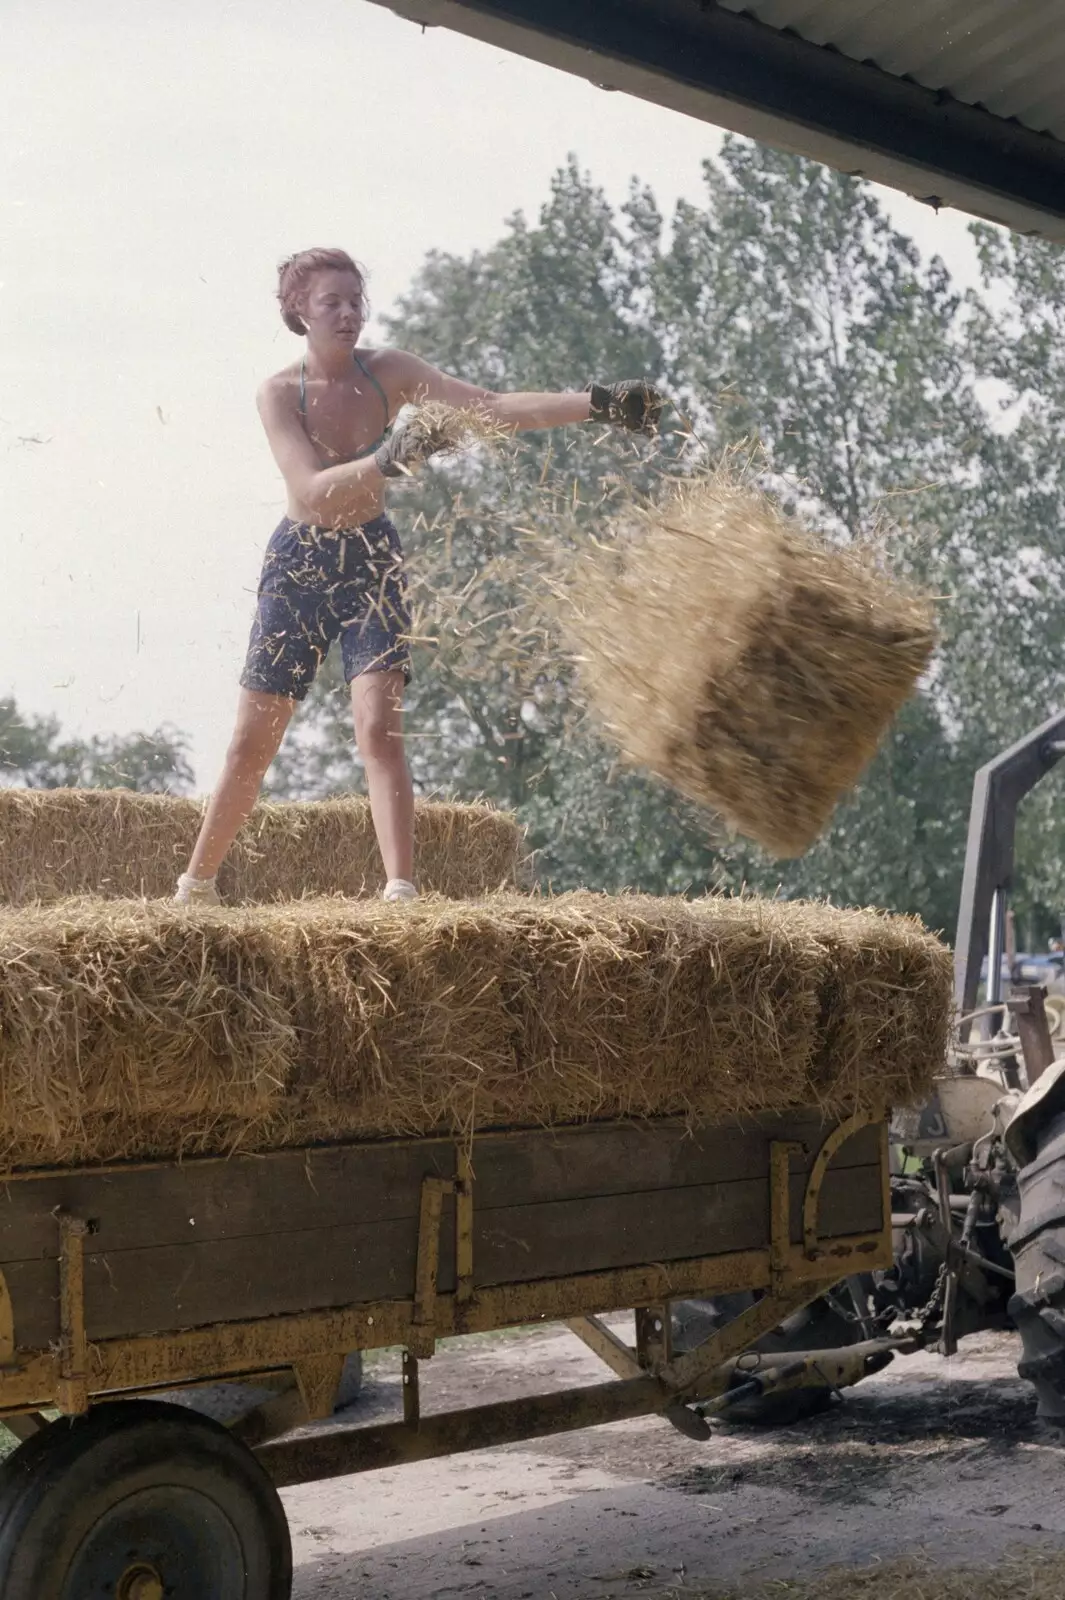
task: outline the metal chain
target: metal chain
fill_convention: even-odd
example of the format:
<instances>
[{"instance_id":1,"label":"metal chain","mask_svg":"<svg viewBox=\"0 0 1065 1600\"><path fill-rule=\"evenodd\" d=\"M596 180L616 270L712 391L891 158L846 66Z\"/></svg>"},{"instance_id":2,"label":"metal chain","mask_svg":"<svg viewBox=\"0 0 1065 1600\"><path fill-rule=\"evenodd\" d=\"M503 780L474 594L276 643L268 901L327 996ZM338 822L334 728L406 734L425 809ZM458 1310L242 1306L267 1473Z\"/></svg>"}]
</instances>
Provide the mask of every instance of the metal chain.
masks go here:
<instances>
[{"instance_id":1,"label":"metal chain","mask_svg":"<svg viewBox=\"0 0 1065 1600\"><path fill-rule=\"evenodd\" d=\"M918 1311L916 1318L923 1336L928 1325L938 1313L942 1311L948 1276L947 1262L945 1258L940 1266L933 1291L926 1305Z\"/></svg>"}]
</instances>

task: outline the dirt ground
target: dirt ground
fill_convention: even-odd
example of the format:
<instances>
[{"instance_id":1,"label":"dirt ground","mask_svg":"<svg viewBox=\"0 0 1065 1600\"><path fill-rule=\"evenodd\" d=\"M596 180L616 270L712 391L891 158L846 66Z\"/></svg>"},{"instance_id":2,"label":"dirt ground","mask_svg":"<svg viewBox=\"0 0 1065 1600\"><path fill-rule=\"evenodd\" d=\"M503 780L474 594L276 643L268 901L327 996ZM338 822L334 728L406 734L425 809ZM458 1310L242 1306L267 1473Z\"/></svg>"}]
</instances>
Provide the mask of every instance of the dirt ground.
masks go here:
<instances>
[{"instance_id":1,"label":"dirt ground","mask_svg":"<svg viewBox=\"0 0 1065 1600\"><path fill-rule=\"evenodd\" d=\"M915 1554L927 1565L991 1565L1017 1549L1065 1550L1065 1442L1036 1423L1033 1393L1016 1377L1014 1337L992 1334L968 1341L951 1361L929 1353L905 1357L852 1391L828 1416L773 1433L718 1426L708 1443L692 1443L661 1420L645 1420L285 1490L297 1565L295 1600L599 1600L745 1589L843 1564L859 1566ZM599 1361L565 1330L549 1329L452 1343L423 1366L423 1409L439 1410L608 1378ZM399 1360L388 1353L372 1361L353 1421L387 1420L401 1414Z\"/></svg>"}]
</instances>

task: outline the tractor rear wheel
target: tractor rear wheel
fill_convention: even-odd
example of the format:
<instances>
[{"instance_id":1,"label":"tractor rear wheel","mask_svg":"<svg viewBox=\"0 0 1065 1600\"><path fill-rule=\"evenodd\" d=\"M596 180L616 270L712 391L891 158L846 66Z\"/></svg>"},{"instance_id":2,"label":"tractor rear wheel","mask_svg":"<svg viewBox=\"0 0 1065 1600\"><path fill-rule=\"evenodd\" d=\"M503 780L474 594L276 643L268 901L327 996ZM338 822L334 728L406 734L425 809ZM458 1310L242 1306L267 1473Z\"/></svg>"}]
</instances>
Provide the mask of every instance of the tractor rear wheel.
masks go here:
<instances>
[{"instance_id":1,"label":"tractor rear wheel","mask_svg":"<svg viewBox=\"0 0 1065 1600\"><path fill-rule=\"evenodd\" d=\"M1016 1274L1016 1286L1008 1310L1022 1338L1023 1352L1018 1371L1037 1389L1039 1418L1065 1427L1065 1114L1061 1114L1035 1135L1035 1158L1019 1172L1020 1216L1009 1242Z\"/></svg>"}]
</instances>

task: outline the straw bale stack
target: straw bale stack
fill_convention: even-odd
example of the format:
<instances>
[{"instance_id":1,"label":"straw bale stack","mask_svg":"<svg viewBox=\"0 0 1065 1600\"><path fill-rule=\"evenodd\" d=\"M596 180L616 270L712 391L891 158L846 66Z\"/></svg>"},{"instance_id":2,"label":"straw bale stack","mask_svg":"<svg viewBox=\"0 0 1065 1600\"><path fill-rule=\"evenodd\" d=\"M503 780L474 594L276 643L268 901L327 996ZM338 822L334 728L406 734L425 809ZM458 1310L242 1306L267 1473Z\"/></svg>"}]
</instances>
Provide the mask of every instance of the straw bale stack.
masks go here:
<instances>
[{"instance_id":1,"label":"straw bale stack","mask_svg":"<svg viewBox=\"0 0 1065 1600\"><path fill-rule=\"evenodd\" d=\"M412 1135L676 1114L709 1121L815 1105L843 1115L860 1106L910 1102L923 1093L942 1059L950 1010L951 965L948 951L915 921L798 903L572 895L541 899L507 893L461 903L433 897L401 906L336 898L191 913L162 902L70 901L53 907L0 908L0 1165L76 1164L139 1156L282 1147L322 1140Z\"/></svg>"},{"instance_id":2,"label":"straw bale stack","mask_svg":"<svg viewBox=\"0 0 1065 1600\"><path fill-rule=\"evenodd\" d=\"M202 820L201 804L193 800L121 790L29 790L0 788L0 901L12 905L50 903L72 895L169 898L178 876L185 868ZM380 890L384 881L368 801L358 795L310 803L264 803L257 806L218 877L220 891L229 902L283 901L318 894L367 895ZM482 804L420 802L416 808L416 866L421 886L448 896L479 895L516 882L524 854L523 833L513 816Z\"/></svg>"},{"instance_id":3,"label":"straw bale stack","mask_svg":"<svg viewBox=\"0 0 1065 1600\"><path fill-rule=\"evenodd\" d=\"M893 718L929 663L936 637L932 601L888 575L867 545L833 546L784 514L756 487L724 469L677 486L663 504L630 511L614 541L587 549L566 592L570 629L588 698L623 755L722 815L727 824L781 858L801 854L823 830L840 796L854 785Z\"/></svg>"}]
</instances>

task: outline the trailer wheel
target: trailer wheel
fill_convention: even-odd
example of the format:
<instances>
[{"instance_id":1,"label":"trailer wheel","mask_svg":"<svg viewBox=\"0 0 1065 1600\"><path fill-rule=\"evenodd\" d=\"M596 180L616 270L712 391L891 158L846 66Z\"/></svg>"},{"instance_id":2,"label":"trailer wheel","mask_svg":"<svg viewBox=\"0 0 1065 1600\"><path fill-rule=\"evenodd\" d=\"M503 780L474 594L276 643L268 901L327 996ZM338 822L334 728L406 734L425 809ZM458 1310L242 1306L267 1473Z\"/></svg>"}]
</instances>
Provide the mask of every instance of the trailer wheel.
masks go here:
<instances>
[{"instance_id":1,"label":"trailer wheel","mask_svg":"<svg viewBox=\"0 0 1065 1600\"><path fill-rule=\"evenodd\" d=\"M0 1468L0 1592L6 1600L202 1600L290 1600L292 1578L291 1544L286 1520L277 1492L252 1453L213 1421L187 1409L154 1402L131 1401L103 1404L81 1419L57 1421L22 1445Z\"/></svg>"}]
</instances>

